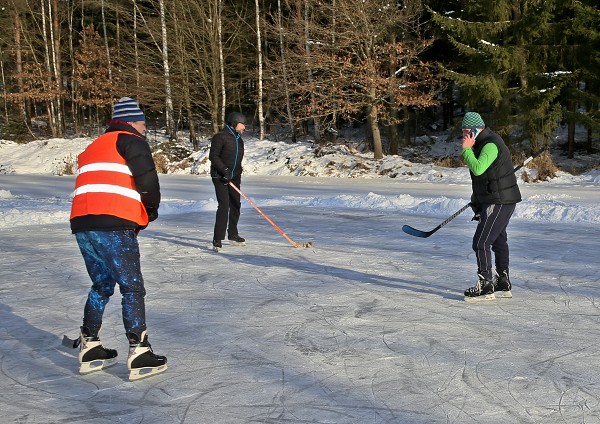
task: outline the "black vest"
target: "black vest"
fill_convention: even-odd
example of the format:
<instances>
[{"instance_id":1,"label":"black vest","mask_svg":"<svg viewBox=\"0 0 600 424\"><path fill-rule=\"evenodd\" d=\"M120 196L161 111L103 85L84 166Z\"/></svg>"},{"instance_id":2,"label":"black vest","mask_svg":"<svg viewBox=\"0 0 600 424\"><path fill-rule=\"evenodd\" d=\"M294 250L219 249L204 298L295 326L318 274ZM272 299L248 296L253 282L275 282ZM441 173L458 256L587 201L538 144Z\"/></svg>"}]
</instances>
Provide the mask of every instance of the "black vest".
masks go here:
<instances>
[{"instance_id":1,"label":"black vest","mask_svg":"<svg viewBox=\"0 0 600 424\"><path fill-rule=\"evenodd\" d=\"M476 176L471 172L473 193L472 200L477 206L493 204L512 204L522 201L521 196L514 170L509 149L500 136L490 130L489 128L485 128L479 135L473 148L475 156L478 158L484 146L489 143L494 143L498 149L498 156L483 174Z\"/></svg>"}]
</instances>

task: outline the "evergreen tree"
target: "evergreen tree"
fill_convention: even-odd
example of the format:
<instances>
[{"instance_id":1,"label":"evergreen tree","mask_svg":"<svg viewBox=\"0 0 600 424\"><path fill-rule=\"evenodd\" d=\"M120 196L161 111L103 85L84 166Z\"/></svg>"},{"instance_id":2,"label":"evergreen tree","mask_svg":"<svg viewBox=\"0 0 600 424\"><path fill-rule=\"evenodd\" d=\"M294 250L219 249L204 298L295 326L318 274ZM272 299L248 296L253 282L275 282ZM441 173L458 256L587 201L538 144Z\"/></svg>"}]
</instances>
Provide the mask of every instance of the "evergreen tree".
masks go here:
<instances>
[{"instance_id":1,"label":"evergreen tree","mask_svg":"<svg viewBox=\"0 0 600 424\"><path fill-rule=\"evenodd\" d=\"M477 2L465 2L463 8L429 9L440 31L457 52L456 58L445 63L448 76L459 84L463 104L485 114L489 123L509 142L527 139L536 147L548 142L552 132L569 113L578 114L574 106L570 113L564 105L575 104L581 95L581 81L584 74L590 82L585 84L587 98L594 97L590 91L596 78L589 74L595 57L597 62L598 29L598 9L591 2L550 0L482 0ZM579 116L579 121L593 126L594 112ZM439 3L431 2L432 6L439 7ZM597 104L592 98L590 104Z\"/></svg>"}]
</instances>

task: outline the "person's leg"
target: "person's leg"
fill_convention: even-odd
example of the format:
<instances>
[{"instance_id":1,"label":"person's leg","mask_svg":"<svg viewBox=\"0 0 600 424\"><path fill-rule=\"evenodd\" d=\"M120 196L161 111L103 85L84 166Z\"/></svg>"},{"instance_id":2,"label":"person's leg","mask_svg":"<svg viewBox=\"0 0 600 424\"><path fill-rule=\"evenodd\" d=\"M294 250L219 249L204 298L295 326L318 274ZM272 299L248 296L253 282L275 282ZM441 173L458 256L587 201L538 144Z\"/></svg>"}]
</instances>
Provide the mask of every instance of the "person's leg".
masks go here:
<instances>
[{"instance_id":1,"label":"person's leg","mask_svg":"<svg viewBox=\"0 0 600 424\"><path fill-rule=\"evenodd\" d=\"M489 205L482 208L478 225L473 238L472 247L476 254L477 264L478 282L473 286L464 291L465 300L472 301L495 299L492 269L492 261L491 246L505 227L507 225L500 220L502 205Z\"/></svg>"},{"instance_id":2,"label":"person's leg","mask_svg":"<svg viewBox=\"0 0 600 424\"><path fill-rule=\"evenodd\" d=\"M509 248L507 240L507 234L506 229L516 207L514 203L507 205L502 205L502 207L498 213L497 225L501 230L495 240L493 240L491 248L494 253L496 270L500 273L509 269Z\"/></svg>"},{"instance_id":3,"label":"person's leg","mask_svg":"<svg viewBox=\"0 0 600 424\"><path fill-rule=\"evenodd\" d=\"M219 179L213 178L213 183L215 187L215 192L218 204L214 229L213 240L224 240L227 228L230 204L229 186L223 184Z\"/></svg>"},{"instance_id":4,"label":"person's leg","mask_svg":"<svg viewBox=\"0 0 600 424\"><path fill-rule=\"evenodd\" d=\"M499 220L500 224L503 220L505 223L504 228L493 243L491 248L494 253L496 270L497 275L495 281L495 290L497 297L508 298L512 297L512 287L509 275L509 248L507 238L507 233L506 228L514 212L516 205L512 204L513 205L504 205Z\"/></svg>"},{"instance_id":5,"label":"person's leg","mask_svg":"<svg viewBox=\"0 0 600 424\"><path fill-rule=\"evenodd\" d=\"M106 306L114 292L116 281L115 277L111 272L108 262L110 259L105 254L101 248L99 251L98 247L109 243L109 239L106 236L107 232L89 232L77 232L75 236L85 263L87 271L92 283L84 309L83 326L86 329L88 337L97 338L102 324L103 314Z\"/></svg>"},{"instance_id":6,"label":"person's leg","mask_svg":"<svg viewBox=\"0 0 600 424\"><path fill-rule=\"evenodd\" d=\"M228 187L229 191L229 211L228 228L227 232L229 237L238 236L238 228L237 226L239 221L241 208L241 203L240 194L236 190L231 187ZM240 188L241 182L241 178L239 177L232 180L236 187Z\"/></svg>"},{"instance_id":7,"label":"person's leg","mask_svg":"<svg viewBox=\"0 0 600 424\"><path fill-rule=\"evenodd\" d=\"M118 352L113 349L108 349L103 346L100 340L99 334L105 307L113 293L116 281L108 263L110 260L98 246L110 243L110 237L105 237L106 233L94 232L82 232L75 235L89 275L92 281L92 286L89 292L84 311L83 325L80 330L80 337L78 341L79 351L80 373L84 374L101 370L117 363Z\"/></svg>"},{"instance_id":8,"label":"person's leg","mask_svg":"<svg viewBox=\"0 0 600 424\"><path fill-rule=\"evenodd\" d=\"M475 252L477 261L478 272L485 280L492 280L492 255L491 246L505 229L508 222L505 212L510 209L510 205L490 205L482 209L479 222L475 234L474 234L472 247Z\"/></svg>"},{"instance_id":9,"label":"person's leg","mask_svg":"<svg viewBox=\"0 0 600 424\"><path fill-rule=\"evenodd\" d=\"M122 231L115 231L114 237L112 241L112 260L111 265L113 273L116 277L122 297L122 318L126 333L134 333L140 335L146 330L145 303L146 289L145 291L144 281L141 270L139 246L137 236L133 230L126 230Z\"/></svg>"},{"instance_id":10,"label":"person's leg","mask_svg":"<svg viewBox=\"0 0 600 424\"><path fill-rule=\"evenodd\" d=\"M102 315L110 297L114 292L115 284L118 284L122 297L122 317L126 332L140 334L146 329L145 314L145 291L144 282L141 272L139 247L136 234L133 230L116 230L112 231L92 231L76 234L78 240L86 240L80 244L93 283L84 312L84 326L90 330L91 336L96 336L102 322Z\"/></svg>"}]
</instances>

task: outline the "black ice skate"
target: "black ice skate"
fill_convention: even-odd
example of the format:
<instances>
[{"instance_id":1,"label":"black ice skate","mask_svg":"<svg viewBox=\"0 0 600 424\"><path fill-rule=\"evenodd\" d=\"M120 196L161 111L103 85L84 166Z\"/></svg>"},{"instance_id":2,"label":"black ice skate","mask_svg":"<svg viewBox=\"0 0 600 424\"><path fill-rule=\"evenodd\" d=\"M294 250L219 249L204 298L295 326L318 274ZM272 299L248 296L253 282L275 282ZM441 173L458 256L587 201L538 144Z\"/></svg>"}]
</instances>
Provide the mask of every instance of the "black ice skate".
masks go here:
<instances>
[{"instance_id":1,"label":"black ice skate","mask_svg":"<svg viewBox=\"0 0 600 424\"><path fill-rule=\"evenodd\" d=\"M117 363L117 350L104 348L101 343L99 337L91 337L88 328L82 326L80 336L78 343L80 351L78 357L80 364L80 373L85 374L101 370Z\"/></svg>"},{"instance_id":2,"label":"black ice skate","mask_svg":"<svg viewBox=\"0 0 600 424\"><path fill-rule=\"evenodd\" d=\"M478 280L475 286L467 289L464 293L464 300L468 302L475 302L495 299L494 290L494 285L492 280L486 280L482 275L478 275Z\"/></svg>"},{"instance_id":3,"label":"black ice skate","mask_svg":"<svg viewBox=\"0 0 600 424\"><path fill-rule=\"evenodd\" d=\"M221 240L214 239L212 243L212 247L214 251L219 252L222 248L222 244Z\"/></svg>"},{"instance_id":4,"label":"black ice skate","mask_svg":"<svg viewBox=\"0 0 600 424\"><path fill-rule=\"evenodd\" d=\"M127 336L130 344L127 365L130 371L129 380L132 381L151 376L163 372L167 370L167 357L154 354L150 345L146 331L142 331L141 337L133 333L128 333Z\"/></svg>"},{"instance_id":5,"label":"black ice skate","mask_svg":"<svg viewBox=\"0 0 600 424\"><path fill-rule=\"evenodd\" d=\"M245 239L241 237L238 235L231 235L229 236L228 237L229 242L230 241L232 245L245 246Z\"/></svg>"},{"instance_id":6,"label":"black ice skate","mask_svg":"<svg viewBox=\"0 0 600 424\"><path fill-rule=\"evenodd\" d=\"M508 270L504 270L495 276L494 285L495 298L512 298L512 288L508 272Z\"/></svg>"}]
</instances>

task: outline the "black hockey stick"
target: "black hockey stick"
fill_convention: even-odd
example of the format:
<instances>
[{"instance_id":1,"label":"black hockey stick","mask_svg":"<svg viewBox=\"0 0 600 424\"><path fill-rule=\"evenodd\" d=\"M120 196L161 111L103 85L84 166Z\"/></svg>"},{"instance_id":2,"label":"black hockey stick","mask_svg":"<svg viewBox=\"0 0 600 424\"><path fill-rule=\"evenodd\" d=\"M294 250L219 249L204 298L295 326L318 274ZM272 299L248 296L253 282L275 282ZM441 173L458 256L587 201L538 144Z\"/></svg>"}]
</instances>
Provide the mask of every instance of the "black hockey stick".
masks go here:
<instances>
[{"instance_id":1,"label":"black hockey stick","mask_svg":"<svg viewBox=\"0 0 600 424\"><path fill-rule=\"evenodd\" d=\"M451 221L470 207L470 203L468 203L445 220L440 224L433 229L429 231L425 231L419 230L407 225L402 226L402 230L407 234L418 237L425 238L429 237ZM514 172L516 172L531 161L542 153L545 149L545 147L535 152L525 160L521 164L514 168Z\"/></svg>"}]
</instances>

